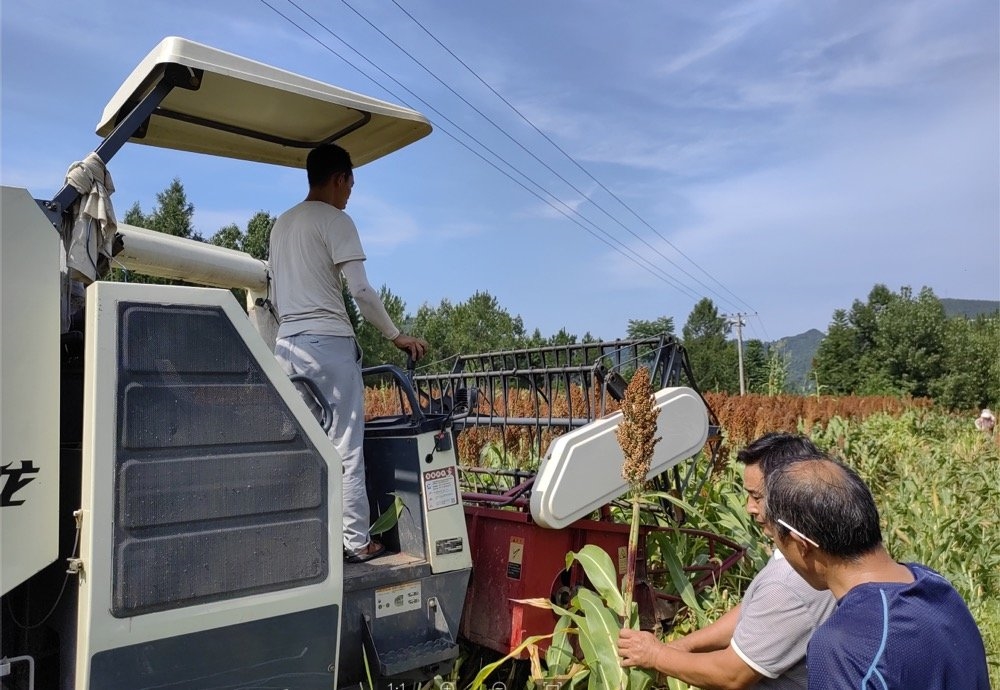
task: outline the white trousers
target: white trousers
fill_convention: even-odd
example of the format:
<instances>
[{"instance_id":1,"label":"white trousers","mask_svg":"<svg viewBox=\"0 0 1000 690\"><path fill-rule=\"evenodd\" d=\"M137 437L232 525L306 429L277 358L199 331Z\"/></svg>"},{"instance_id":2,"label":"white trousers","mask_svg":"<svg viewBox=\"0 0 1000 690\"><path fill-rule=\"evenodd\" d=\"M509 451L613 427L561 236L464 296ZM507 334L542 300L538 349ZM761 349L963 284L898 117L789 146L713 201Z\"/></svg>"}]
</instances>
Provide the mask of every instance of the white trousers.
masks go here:
<instances>
[{"instance_id":1,"label":"white trousers","mask_svg":"<svg viewBox=\"0 0 1000 690\"><path fill-rule=\"evenodd\" d=\"M328 436L343 460L343 535L344 549L352 553L361 550L369 543L370 511L366 490L363 450L364 426L364 388L361 370L361 352L354 337L309 334L305 333L281 338L276 343L275 356L288 375L303 374L311 378L328 401L333 413L333 419ZM311 403L315 413L319 413L318 407Z\"/></svg>"}]
</instances>

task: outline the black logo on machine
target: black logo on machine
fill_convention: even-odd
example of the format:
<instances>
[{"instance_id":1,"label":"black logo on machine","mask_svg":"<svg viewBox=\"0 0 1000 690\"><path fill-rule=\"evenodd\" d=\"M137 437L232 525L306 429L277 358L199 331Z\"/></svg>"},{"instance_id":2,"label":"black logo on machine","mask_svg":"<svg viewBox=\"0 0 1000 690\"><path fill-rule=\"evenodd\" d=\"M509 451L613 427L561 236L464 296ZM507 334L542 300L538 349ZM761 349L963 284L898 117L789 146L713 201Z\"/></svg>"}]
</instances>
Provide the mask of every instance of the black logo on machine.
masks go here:
<instances>
[{"instance_id":1,"label":"black logo on machine","mask_svg":"<svg viewBox=\"0 0 1000 690\"><path fill-rule=\"evenodd\" d=\"M34 467L33 461L19 461L20 467L13 468L14 462L0 466L0 483L2 483L2 490L0 490L0 507L16 506L24 504L24 500L18 500L14 499L15 494L36 478L40 468Z\"/></svg>"}]
</instances>

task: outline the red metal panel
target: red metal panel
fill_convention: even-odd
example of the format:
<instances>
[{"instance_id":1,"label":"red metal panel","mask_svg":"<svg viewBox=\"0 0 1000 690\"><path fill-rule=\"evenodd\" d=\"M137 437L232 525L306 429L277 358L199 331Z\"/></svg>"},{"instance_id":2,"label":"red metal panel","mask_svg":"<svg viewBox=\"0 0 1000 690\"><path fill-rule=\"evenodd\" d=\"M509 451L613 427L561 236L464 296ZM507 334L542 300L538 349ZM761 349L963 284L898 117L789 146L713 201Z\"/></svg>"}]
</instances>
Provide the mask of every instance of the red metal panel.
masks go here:
<instances>
[{"instance_id":1,"label":"red metal panel","mask_svg":"<svg viewBox=\"0 0 1000 690\"><path fill-rule=\"evenodd\" d=\"M551 611L514 601L535 598L549 599L562 587L570 591L580 576L575 571L569 580L564 574L566 554L588 544L598 545L608 552L619 571L619 580L624 572L624 555L619 561L619 555L627 545L629 526L616 524L582 520L562 530L545 529L533 523L528 513L467 505L465 509L473 563L473 569L461 625L461 634L471 641L505 654L509 653L530 636L552 633L557 618ZM543 642L538 645L544 649L548 645Z\"/></svg>"},{"instance_id":2,"label":"red metal panel","mask_svg":"<svg viewBox=\"0 0 1000 690\"><path fill-rule=\"evenodd\" d=\"M566 554L589 544L598 546L609 554L616 568L619 587L625 573L629 525L604 521L580 520L561 530L550 530L533 523L528 512L503 508L466 505L465 510L473 567L459 632L468 640L506 655L531 636L552 634L557 618L552 611L515 601L536 598L567 603L585 576L580 566L565 571ZM646 571L646 536L653 531L672 531L676 528L643 526L640 530L637 561L635 602L639 605L640 619L648 629L661 619L669 617L683 604L678 596L659 592L647 580L659 574ZM722 573L737 563L745 554L745 547L723 537L705 531L677 528L681 532L706 539L709 547L709 563L683 567L689 576L697 574L692 583L696 592L713 585ZM539 647L545 649L548 641L541 641Z\"/></svg>"}]
</instances>

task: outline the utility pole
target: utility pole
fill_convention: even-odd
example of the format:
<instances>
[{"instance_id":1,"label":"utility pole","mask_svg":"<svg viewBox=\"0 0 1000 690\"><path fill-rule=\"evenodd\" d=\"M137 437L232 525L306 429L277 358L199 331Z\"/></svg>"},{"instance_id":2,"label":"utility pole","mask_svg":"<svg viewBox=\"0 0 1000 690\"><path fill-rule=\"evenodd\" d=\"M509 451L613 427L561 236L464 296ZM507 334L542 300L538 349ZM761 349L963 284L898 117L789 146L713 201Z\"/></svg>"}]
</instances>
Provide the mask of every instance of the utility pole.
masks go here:
<instances>
[{"instance_id":1,"label":"utility pole","mask_svg":"<svg viewBox=\"0 0 1000 690\"><path fill-rule=\"evenodd\" d=\"M743 351L742 328L745 324L744 318L745 314L737 313L730 318L728 322L731 325L735 325L737 334L738 350L738 356L740 395L743 396L746 394L744 368Z\"/></svg>"}]
</instances>

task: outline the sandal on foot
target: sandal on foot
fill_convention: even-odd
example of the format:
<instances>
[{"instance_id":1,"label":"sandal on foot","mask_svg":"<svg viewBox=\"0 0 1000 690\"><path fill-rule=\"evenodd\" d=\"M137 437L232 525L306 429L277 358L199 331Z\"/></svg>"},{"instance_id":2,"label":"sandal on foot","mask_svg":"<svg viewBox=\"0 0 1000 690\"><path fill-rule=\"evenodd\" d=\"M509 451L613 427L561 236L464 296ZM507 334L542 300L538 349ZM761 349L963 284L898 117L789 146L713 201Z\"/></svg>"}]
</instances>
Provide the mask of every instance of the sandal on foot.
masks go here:
<instances>
[{"instance_id":1,"label":"sandal on foot","mask_svg":"<svg viewBox=\"0 0 1000 690\"><path fill-rule=\"evenodd\" d=\"M360 563L372 560L384 554L386 549L384 545L378 542L372 541L368 545L358 552L350 553L345 552L344 559L345 563Z\"/></svg>"}]
</instances>

